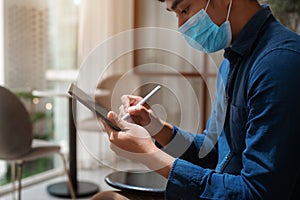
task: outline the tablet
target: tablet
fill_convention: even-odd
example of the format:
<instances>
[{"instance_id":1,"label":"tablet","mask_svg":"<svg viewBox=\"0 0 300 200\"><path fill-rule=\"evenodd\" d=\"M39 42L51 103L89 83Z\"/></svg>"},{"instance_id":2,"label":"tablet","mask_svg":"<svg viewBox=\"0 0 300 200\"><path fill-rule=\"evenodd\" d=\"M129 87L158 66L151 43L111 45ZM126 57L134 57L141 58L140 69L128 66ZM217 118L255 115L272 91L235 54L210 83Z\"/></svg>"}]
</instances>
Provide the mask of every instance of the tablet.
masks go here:
<instances>
[{"instance_id":1,"label":"tablet","mask_svg":"<svg viewBox=\"0 0 300 200\"><path fill-rule=\"evenodd\" d=\"M74 99L78 101L89 109L94 112L101 118L112 128L117 131L121 131L121 129L110 121L106 116L109 111L104 107L94 101L92 97L87 94L79 88L73 83L72 83L68 91L68 94Z\"/></svg>"}]
</instances>

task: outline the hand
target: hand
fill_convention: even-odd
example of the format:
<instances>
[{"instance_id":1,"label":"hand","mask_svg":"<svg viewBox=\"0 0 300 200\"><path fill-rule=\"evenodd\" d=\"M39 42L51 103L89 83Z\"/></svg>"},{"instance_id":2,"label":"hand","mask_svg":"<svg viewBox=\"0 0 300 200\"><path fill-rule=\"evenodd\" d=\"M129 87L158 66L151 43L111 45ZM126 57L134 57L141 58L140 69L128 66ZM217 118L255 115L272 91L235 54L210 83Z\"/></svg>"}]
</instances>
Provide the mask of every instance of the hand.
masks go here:
<instances>
[{"instance_id":1,"label":"hand","mask_svg":"<svg viewBox=\"0 0 300 200\"><path fill-rule=\"evenodd\" d=\"M140 126L136 124L130 123L124 120L119 117L113 112L108 112L108 119L110 120L118 126L119 126L122 131L118 132L113 129L107 124L102 120L102 122L108 134L111 145L111 149L117 154L123 157L130 158L128 159L141 161L141 156L146 156L144 155L155 153L158 149L153 142L150 135L147 130Z\"/></svg>"},{"instance_id":2,"label":"hand","mask_svg":"<svg viewBox=\"0 0 300 200\"><path fill-rule=\"evenodd\" d=\"M144 127L151 135L151 136L155 136L156 134L160 132L164 125L164 122L158 118L148 104L145 103L144 105L136 106L143 98L138 96L127 95L123 95L121 99L122 103L122 105L119 110L120 110L120 116L124 115L125 113L129 113L131 118L133 122Z\"/></svg>"},{"instance_id":3,"label":"hand","mask_svg":"<svg viewBox=\"0 0 300 200\"><path fill-rule=\"evenodd\" d=\"M154 170L166 178L168 178L170 170L175 160L176 159L167 154L156 147L152 140L150 135L146 129L136 124L130 123L122 119L113 112L108 112L108 119L117 125L122 131L118 132L111 128L105 121L101 120L108 134L111 144L111 148L117 155L133 160L140 162L147 166L149 169Z\"/></svg>"}]
</instances>

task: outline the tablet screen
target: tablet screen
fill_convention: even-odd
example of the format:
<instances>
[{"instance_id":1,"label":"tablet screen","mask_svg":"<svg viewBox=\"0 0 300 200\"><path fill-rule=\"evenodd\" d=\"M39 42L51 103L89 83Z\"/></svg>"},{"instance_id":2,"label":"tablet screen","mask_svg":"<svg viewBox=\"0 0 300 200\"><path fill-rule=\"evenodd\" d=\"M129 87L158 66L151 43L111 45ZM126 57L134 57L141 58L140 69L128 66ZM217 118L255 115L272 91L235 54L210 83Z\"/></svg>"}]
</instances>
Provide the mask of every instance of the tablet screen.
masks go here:
<instances>
[{"instance_id":1,"label":"tablet screen","mask_svg":"<svg viewBox=\"0 0 300 200\"><path fill-rule=\"evenodd\" d=\"M68 91L68 92L71 96L71 97L75 99L92 111L94 112L106 122L112 128L117 131L121 131L121 129L110 121L106 116L109 111L104 107L96 103L91 96L88 95L74 84L72 83Z\"/></svg>"}]
</instances>

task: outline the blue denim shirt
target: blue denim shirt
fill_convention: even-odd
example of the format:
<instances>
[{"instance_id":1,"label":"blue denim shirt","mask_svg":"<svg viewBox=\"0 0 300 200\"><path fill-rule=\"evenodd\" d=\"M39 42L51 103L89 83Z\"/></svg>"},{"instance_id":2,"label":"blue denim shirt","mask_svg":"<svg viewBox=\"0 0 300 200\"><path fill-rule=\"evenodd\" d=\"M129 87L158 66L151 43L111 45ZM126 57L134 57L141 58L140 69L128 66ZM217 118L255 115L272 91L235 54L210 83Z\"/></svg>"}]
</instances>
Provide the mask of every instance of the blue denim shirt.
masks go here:
<instances>
[{"instance_id":1,"label":"blue denim shirt","mask_svg":"<svg viewBox=\"0 0 300 200\"><path fill-rule=\"evenodd\" d=\"M168 153L177 157L170 171L166 191L166 198L171 200L182 199L300 199L297 193L300 189L300 159L298 154L300 146L300 131L298 127L300 116L300 104L297 102L300 96L300 90L297 86L300 79L300 37L283 26L274 18L268 6L262 6L261 10L256 13L243 29L234 43L230 48L225 49L224 60L220 67L217 82L217 91L211 116L207 124L204 134L192 134L173 125L173 141L163 149ZM181 156L177 149L184 146L185 151Z\"/></svg>"}]
</instances>

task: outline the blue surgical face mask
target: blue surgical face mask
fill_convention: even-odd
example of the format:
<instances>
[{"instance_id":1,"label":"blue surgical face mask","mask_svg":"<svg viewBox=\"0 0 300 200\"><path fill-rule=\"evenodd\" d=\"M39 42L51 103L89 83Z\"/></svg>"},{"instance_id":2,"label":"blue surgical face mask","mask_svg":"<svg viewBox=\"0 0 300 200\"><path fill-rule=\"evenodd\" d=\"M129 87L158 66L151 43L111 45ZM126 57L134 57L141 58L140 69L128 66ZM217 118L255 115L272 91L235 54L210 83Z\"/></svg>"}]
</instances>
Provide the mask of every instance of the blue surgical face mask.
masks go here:
<instances>
[{"instance_id":1,"label":"blue surgical face mask","mask_svg":"<svg viewBox=\"0 0 300 200\"><path fill-rule=\"evenodd\" d=\"M179 31L190 45L191 46L196 49L208 53L212 53L220 50L230 46L232 38L232 34L230 24L228 20L232 4L232 0L230 2L229 8L226 20L220 27L213 22L210 18L206 11L209 4L211 0L209 0L205 9L206 10L202 9L182 25L179 29Z\"/></svg>"}]
</instances>

